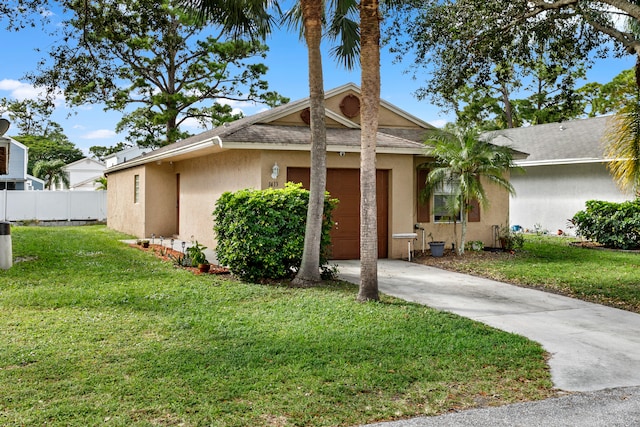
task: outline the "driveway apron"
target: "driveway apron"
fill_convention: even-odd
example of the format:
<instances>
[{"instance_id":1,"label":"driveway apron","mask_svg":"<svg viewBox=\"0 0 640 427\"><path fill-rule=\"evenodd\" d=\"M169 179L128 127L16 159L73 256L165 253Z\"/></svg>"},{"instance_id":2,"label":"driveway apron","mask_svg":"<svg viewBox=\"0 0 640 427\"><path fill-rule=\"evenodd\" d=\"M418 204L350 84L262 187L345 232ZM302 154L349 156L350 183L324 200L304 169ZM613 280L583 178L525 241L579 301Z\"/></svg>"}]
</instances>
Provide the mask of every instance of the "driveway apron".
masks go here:
<instances>
[{"instance_id":1,"label":"driveway apron","mask_svg":"<svg viewBox=\"0 0 640 427\"><path fill-rule=\"evenodd\" d=\"M381 259L378 263L378 284L380 292L409 301L426 305L439 310L450 312L481 322L501 330L521 335L540 343L551 356L549 362L553 383L559 389L570 391L594 391L617 387L640 386L640 315L621 310L532 289L519 287L491 280L443 270L406 261ZM337 261L340 279L358 284L360 274L360 261Z\"/></svg>"}]
</instances>

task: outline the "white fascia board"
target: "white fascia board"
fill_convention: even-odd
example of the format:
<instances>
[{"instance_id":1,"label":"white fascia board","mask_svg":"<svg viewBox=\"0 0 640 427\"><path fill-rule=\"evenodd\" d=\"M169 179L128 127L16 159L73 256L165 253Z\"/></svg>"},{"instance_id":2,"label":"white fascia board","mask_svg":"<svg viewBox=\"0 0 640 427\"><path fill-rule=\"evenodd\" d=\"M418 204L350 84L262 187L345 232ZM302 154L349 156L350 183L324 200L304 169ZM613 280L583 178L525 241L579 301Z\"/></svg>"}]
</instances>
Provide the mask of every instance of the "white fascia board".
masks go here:
<instances>
[{"instance_id":1,"label":"white fascia board","mask_svg":"<svg viewBox=\"0 0 640 427\"><path fill-rule=\"evenodd\" d=\"M325 113L326 117L336 121L341 124L347 127L348 128L355 129L359 129L362 127L356 123L350 120L345 117L338 114L331 110L327 109L325 109Z\"/></svg>"},{"instance_id":2,"label":"white fascia board","mask_svg":"<svg viewBox=\"0 0 640 427\"><path fill-rule=\"evenodd\" d=\"M223 147L222 141L218 135L192 144L187 146L176 147L176 148L155 154L153 151L137 159L118 164L104 171L106 173L104 174L116 171L142 165L152 162L161 161L172 157L176 155L182 155L214 146Z\"/></svg>"},{"instance_id":3,"label":"white fascia board","mask_svg":"<svg viewBox=\"0 0 640 427\"><path fill-rule=\"evenodd\" d=\"M533 166L563 165L578 164L601 163L605 163L609 161L604 159L598 158L578 158L576 159L558 159L548 160L526 161L520 161L516 160L514 163L518 166L524 167Z\"/></svg>"}]
</instances>

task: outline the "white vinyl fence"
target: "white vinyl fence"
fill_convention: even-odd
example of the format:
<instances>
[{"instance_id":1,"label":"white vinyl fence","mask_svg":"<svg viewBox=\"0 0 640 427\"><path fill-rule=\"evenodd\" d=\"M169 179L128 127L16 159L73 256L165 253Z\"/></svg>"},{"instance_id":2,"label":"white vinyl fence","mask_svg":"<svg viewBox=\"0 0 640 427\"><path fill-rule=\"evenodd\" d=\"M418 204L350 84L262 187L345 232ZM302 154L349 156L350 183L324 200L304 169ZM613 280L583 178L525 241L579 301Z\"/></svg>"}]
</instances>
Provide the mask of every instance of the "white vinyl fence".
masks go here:
<instances>
[{"instance_id":1,"label":"white vinyl fence","mask_svg":"<svg viewBox=\"0 0 640 427\"><path fill-rule=\"evenodd\" d=\"M107 191L60 191L2 190L0 194L0 218L4 221L88 221L104 221L107 217Z\"/></svg>"}]
</instances>

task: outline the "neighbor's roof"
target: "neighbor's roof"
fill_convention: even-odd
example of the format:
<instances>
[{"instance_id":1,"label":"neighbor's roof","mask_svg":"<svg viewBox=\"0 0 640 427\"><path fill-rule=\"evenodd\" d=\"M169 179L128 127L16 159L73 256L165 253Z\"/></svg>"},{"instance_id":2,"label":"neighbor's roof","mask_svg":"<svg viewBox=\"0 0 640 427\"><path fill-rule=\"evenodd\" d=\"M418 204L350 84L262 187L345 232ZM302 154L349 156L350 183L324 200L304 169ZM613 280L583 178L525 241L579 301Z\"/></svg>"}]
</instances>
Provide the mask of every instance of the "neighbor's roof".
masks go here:
<instances>
[{"instance_id":1,"label":"neighbor's roof","mask_svg":"<svg viewBox=\"0 0 640 427\"><path fill-rule=\"evenodd\" d=\"M143 164L150 162L195 155L202 150L243 149L286 150L295 150L308 151L310 147L311 132L309 126L292 126L269 124L277 119L307 108L310 103L309 98L303 98L220 126L158 149L123 163L110 167L106 173ZM378 128L377 153L411 154L417 155L426 153L424 142L427 138L427 134L436 129L429 124L381 99L380 105L414 124L416 128L388 128L382 127ZM339 122L343 127L327 127L327 151L337 151L358 152L360 148L360 128L358 124L343 117L339 117L332 111L327 108L327 116ZM328 91L324 95L328 98L344 92L354 91L359 93L360 89L353 82Z\"/></svg>"},{"instance_id":2,"label":"neighbor's roof","mask_svg":"<svg viewBox=\"0 0 640 427\"><path fill-rule=\"evenodd\" d=\"M503 130L484 134L492 143L500 145L507 145L516 150L529 153L528 157L524 160L515 161L522 166L532 166L561 164L592 163L605 161L603 151L602 137L604 133L607 121L612 116L604 116L592 118Z\"/></svg>"}]
</instances>

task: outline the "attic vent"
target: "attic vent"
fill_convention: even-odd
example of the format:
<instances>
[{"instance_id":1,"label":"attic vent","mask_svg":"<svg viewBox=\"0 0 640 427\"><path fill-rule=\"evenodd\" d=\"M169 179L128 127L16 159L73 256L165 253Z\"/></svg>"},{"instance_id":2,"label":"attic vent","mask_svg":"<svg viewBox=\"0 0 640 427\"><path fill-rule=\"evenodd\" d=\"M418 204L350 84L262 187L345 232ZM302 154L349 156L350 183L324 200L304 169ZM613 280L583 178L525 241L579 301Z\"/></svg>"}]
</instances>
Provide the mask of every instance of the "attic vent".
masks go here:
<instances>
[{"instance_id":1,"label":"attic vent","mask_svg":"<svg viewBox=\"0 0 640 427\"><path fill-rule=\"evenodd\" d=\"M308 108L306 108L300 112L300 117L303 121L305 124L309 125L310 123L310 109Z\"/></svg>"},{"instance_id":2,"label":"attic vent","mask_svg":"<svg viewBox=\"0 0 640 427\"><path fill-rule=\"evenodd\" d=\"M360 101L358 97L352 94L349 94L343 98L339 106L341 111L343 115L351 119L359 115L360 111Z\"/></svg>"}]
</instances>

